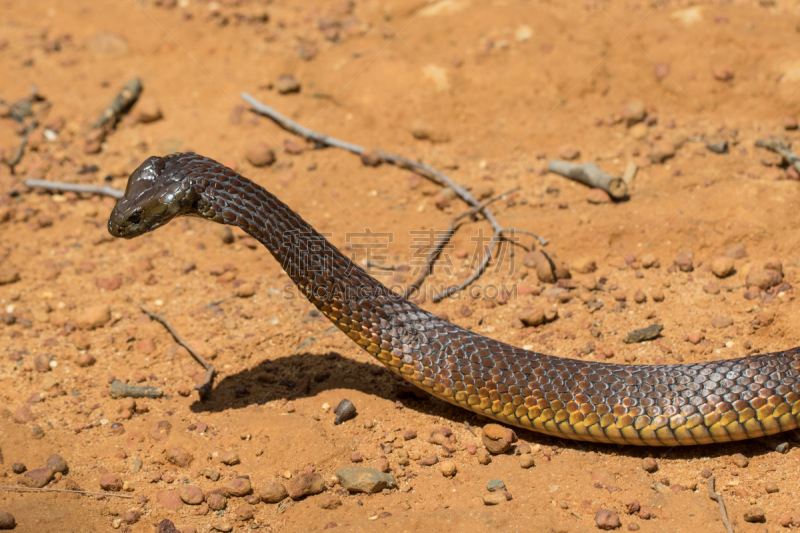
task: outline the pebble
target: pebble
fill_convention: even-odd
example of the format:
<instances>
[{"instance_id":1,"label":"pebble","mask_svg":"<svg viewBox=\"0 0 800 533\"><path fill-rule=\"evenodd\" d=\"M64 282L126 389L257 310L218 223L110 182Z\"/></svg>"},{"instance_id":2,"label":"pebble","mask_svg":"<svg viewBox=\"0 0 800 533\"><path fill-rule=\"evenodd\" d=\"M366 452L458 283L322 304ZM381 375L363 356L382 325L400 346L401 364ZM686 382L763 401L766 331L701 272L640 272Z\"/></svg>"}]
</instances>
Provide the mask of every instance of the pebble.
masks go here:
<instances>
[{"instance_id":1,"label":"pebble","mask_svg":"<svg viewBox=\"0 0 800 533\"><path fill-rule=\"evenodd\" d=\"M654 66L654 74L657 79L660 80L668 76L670 72L670 63L656 63Z\"/></svg>"},{"instance_id":2,"label":"pebble","mask_svg":"<svg viewBox=\"0 0 800 533\"><path fill-rule=\"evenodd\" d=\"M623 113L623 117L628 128L644 120L647 115L647 109L645 103L641 101L635 101L627 104Z\"/></svg>"},{"instance_id":3,"label":"pebble","mask_svg":"<svg viewBox=\"0 0 800 533\"><path fill-rule=\"evenodd\" d=\"M434 455L423 458L419 463L423 466L432 466L438 463L438 457L437 455Z\"/></svg>"},{"instance_id":4,"label":"pebble","mask_svg":"<svg viewBox=\"0 0 800 533\"><path fill-rule=\"evenodd\" d=\"M712 326L718 329L722 329L730 326L734 324L733 318L720 316L717 316L712 319Z\"/></svg>"},{"instance_id":5,"label":"pebble","mask_svg":"<svg viewBox=\"0 0 800 533\"><path fill-rule=\"evenodd\" d=\"M628 332L626 337L622 342L629 343L636 343L654 339L658 337L663 329L663 325L657 324L653 324L653 325L640 329ZM654 291L653 296L654 301L660 301L656 299L655 291Z\"/></svg>"},{"instance_id":6,"label":"pebble","mask_svg":"<svg viewBox=\"0 0 800 533\"><path fill-rule=\"evenodd\" d=\"M486 486L486 488L489 492L504 491L507 489L503 481L498 479L494 479L489 481Z\"/></svg>"},{"instance_id":7,"label":"pebble","mask_svg":"<svg viewBox=\"0 0 800 533\"><path fill-rule=\"evenodd\" d=\"M364 461L364 458L360 452L353 452L350 457L350 461L355 463L359 463Z\"/></svg>"},{"instance_id":8,"label":"pebble","mask_svg":"<svg viewBox=\"0 0 800 533\"><path fill-rule=\"evenodd\" d=\"M477 459L479 463L479 464L486 465L490 464L492 461L491 455L485 450L480 450L477 455Z\"/></svg>"},{"instance_id":9,"label":"pebble","mask_svg":"<svg viewBox=\"0 0 800 533\"><path fill-rule=\"evenodd\" d=\"M323 477L317 473L303 473L287 481L285 487L290 498L297 500L306 496L318 494L322 492L326 489L326 483Z\"/></svg>"},{"instance_id":10,"label":"pebble","mask_svg":"<svg viewBox=\"0 0 800 533\"><path fill-rule=\"evenodd\" d=\"M150 438L155 441L166 441L170 434L172 427L171 422L164 420L155 423L151 426L148 433ZM122 406L131 411L135 409L135 401L131 398L131 403L127 407L124 402Z\"/></svg>"},{"instance_id":11,"label":"pebble","mask_svg":"<svg viewBox=\"0 0 800 533\"><path fill-rule=\"evenodd\" d=\"M454 461L447 460L440 463L439 468L440 471L444 477L452 477L456 475L457 471L457 467Z\"/></svg>"},{"instance_id":12,"label":"pebble","mask_svg":"<svg viewBox=\"0 0 800 533\"><path fill-rule=\"evenodd\" d=\"M406 441L412 440L416 438L417 438L417 431L414 429L407 429L403 434L403 439Z\"/></svg>"},{"instance_id":13,"label":"pebble","mask_svg":"<svg viewBox=\"0 0 800 533\"><path fill-rule=\"evenodd\" d=\"M270 146L263 142L258 141L249 145L246 150L245 156L249 163L256 167L263 167L271 165L275 162L276 158L275 153Z\"/></svg>"},{"instance_id":14,"label":"pebble","mask_svg":"<svg viewBox=\"0 0 800 533\"><path fill-rule=\"evenodd\" d=\"M729 145L727 140L724 140L713 143L707 144L706 146L708 150L714 153L721 154L725 154L729 153Z\"/></svg>"},{"instance_id":15,"label":"pebble","mask_svg":"<svg viewBox=\"0 0 800 533\"><path fill-rule=\"evenodd\" d=\"M243 497L251 493L252 491L251 483L249 479L245 477L238 477L233 480L226 486L227 490L227 495L235 497Z\"/></svg>"},{"instance_id":16,"label":"pebble","mask_svg":"<svg viewBox=\"0 0 800 533\"><path fill-rule=\"evenodd\" d=\"M4 269L0 269L0 285L4 285L14 283L20 280L20 275L18 270Z\"/></svg>"},{"instance_id":17,"label":"pebble","mask_svg":"<svg viewBox=\"0 0 800 533\"><path fill-rule=\"evenodd\" d=\"M745 512L743 517L746 522L755 523L760 523L766 521L765 513L762 508L754 507L749 509Z\"/></svg>"},{"instance_id":18,"label":"pebble","mask_svg":"<svg viewBox=\"0 0 800 533\"><path fill-rule=\"evenodd\" d=\"M719 81L729 81L733 79L734 75L733 71L728 68L724 66L715 66L712 71L712 74L715 79Z\"/></svg>"},{"instance_id":19,"label":"pebble","mask_svg":"<svg viewBox=\"0 0 800 533\"><path fill-rule=\"evenodd\" d=\"M235 465L240 463L240 459L237 453L232 451L228 451L223 453L220 457L220 462L226 465Z\"/></svg>"},{"instance_id":20,"label":"pebble","mask_svg":"<svg viewBox=\"0 0 800 533\"><path fill-rule=\"evenodd\" d=\"M560 158L569 161L574 160L580 157L580 151L574 147L570 145L565 145L560 147L558 152Z\"/></svg>"},{"instance_id":21,"label":"pebble","mask_svg":"<svg viewBox=\"0 0 800 533\"><path fill-rule=\"evenodd\" d=\"M786 117L783 122L783 126L785 130L797 130L798 128L798 119L795 117Z\"/></svg>"},{"instance_id":22,"label":"pebble","mask_svg":"<svg viewBox=\"0 0 800 533\"><path fill-rule=\"evenodd\" d=\"M237 507L235 512L237 520L242 521L248 521L253 519L254 515L254 511L252 506L248 504L244 504Z\"/></svg>"},{"instance_id":23,"label":"pebble","mask_svg":"<svg viewBox=\"0 0 800 533\"><path fill-rule=\"evenodd\" d=\"M293 75L289 74L281 74L275 84L275 87L279 94L287 94L300 92L301 88L301 84Z\"/></svg>"},{"instance_id":24,"label":"pebble","mask_svg":"<svg viewBox=\"0 0 800 533\"><path fill-rule=\"evenodd\" d=\"M57 472L63 474L67 474L68 470L68 466L65 460L59 455L53 454L47 459L46 466L52 470L53 472Z\"/></svg>"},{"instance_id":25,"label":"pebble","mask_svg":"<svg viewBox=\"0 0 800 533\"><path fill-rule=\"evenodd\" d=\"M774 269L769 269L757 266L753 266L749 271L746 277L745 285L748 287L757 287L762 290L768 290L773 287L779 285L782 281L782 273Z\"/></svg>"},{"instance_id":26,"label":"pebble","mask_svg":"<svg viewBox=\"0 0 800 533\"><path fill-rule=\"evenodd\" d=\"M4 511L0 511L0 530L8 530L15 529L16 525L15 517L9 513Z\"/></svg>"},{"instance_id":27,"label":"pebble","mask_svg":"<svg viewBox=\"0 0 800 533\"><path fill-rule=\"evenodd\" d=\"M664 301L665 297L665 296L662 290L658 288L655 289L651 291L651 296L654 302L660 302Z\"/></svg>"},{"instance_id":28,"label":"pebble","mask_svg":"<svg viewBox=\"0 0 800 533\"><path fill-rule=\"evenodd\" d=\"M54 472L48 468L41 468L28 471L23 476L18 479L18 483L23 486L29 487L40 488L44 487L54 479Z\"/></svg>"},{"instance_id":29,"label":"pebble","mask_svg":"<svg viewBox=\"0 0 800 533\"><path fill-rule=\"evenodd\" d=\"M353 403L346 399L342 399L334 411L335 415L334 425L338 425L342 423L355 417L356 415L356 408Z\"/></svg>"},{"instance_id":30,"label":"pebble","mask_svg":"<svg viewBox=\"0 0 800 533\"><path fill-rule=\"evenodd\" d=\"M626 512L629 514L633 514L638 513L641 507L639 501L635 499L633 499L628 501L625 505Z\"/></svg>"},{"instance_id":31,"label":"pebble","mask_svg":"<svg viewBox=\"0 0 800 533\"><path fill-rule=\"evenodd\" d=\"M264 502L269 503L277 503L288 497L288 492L283 484L274 482L269 482L260 489L259 490L259 495Z\"/></svg>"},{"instance_id":32,"label":"pebble","mask_svg":"<svg viewBox=\"0 0 800 533\"><path fill-rule=\"evenodd\" d=\"M743 244L740 243L736 245L726 249L725 255L733 259L742 259L747 255L745 250Z\"/></svg>"},{"instance_id":33,"label":"pebble","mask_svg":"<svg viewBox=\"0 0 800 533\"><path fill-rule=\"evenodd\" d=\"M189 466L193 460L193 456L184 448L180 446L176 446L168 449L165 457L168 462L182 468L185 468Z\"/></svg>"},{"instance_id":34,"label":"pebble","mask_svg":"<svg viewBox=\"0 0 800 533\"><path fill-rule=\"evenodd\" d=\"M720 278L724 278L729 276L735 272L734 261L732 258L726 256L724 257L717 257L711 260L711 270L714 275Z\"/></svg>"},{"instance_id":35,"label":"pebble","mask_svg":"<svg viewBox=\"0 0 800 533\"><path fill-rule=\"evenodd\" d=\"M191 505L199 505L205 500L205 496L201 488L195 485L184 485L179 488L179 496L184 503Z\"/></svg>"},{"instance_id":36,"label":"pebble","mask_svg":"<svg viewBox=\"0 0 800 533\"><path fill-rule=\"evenodd\" d=\"M642 256L641 261L642 267L646 269L652 268L656 268L660 267L660 263L657 257L652 253L647 253Z\"/></svg>"},{"instance_id":37,"label":"pebble","mask_svg":"<svg viewBox=\"0 0 800 533\"><path fill-rule=\"evenodd\" d=\"M611 198L609 194L605 191L601 189L597 188L591 188L587 194L587 202L591 204L603 204L611 202Z\"/></svg>"},{"instance_id":38,"label":"pebble","mask_svg":"<svg viewBox=\"0 0 800 533\"><path fill-rule=\"evenodd\" d=\"M581 274L589 274L595 272L597 269L596 261L594 259L587 257L582 257L572 262L570 265L571 270Z\"/></svg>"},{"instance_id":39,"label":"pebble","mask_svg":"<svg viewBox=\"0 0 800 533\"><path fill-rule=\"evenodd\" d=\"M156 496L156 501L163 507L168 510L175 511L179 509L183 506L183 502L177 493L172 491L159 491Z\"/></svg>"},{"instance_id":40,"label":"pebble","mask_svg":"<svg viewBox=\"0 0 800 533\"><path fill-rule=\"evenodd\" d=\"M749 465L749 461L742 453L736 453L731 458L732 462L739 468L745 468Z\"/></svg>"},{"instance_id":41,"label":"pebble","mask_svg":"<svg viewBox=\"0 0 800 533\"><path fill-rule=\"evenodd\" d=\"M23 463L17 462L11 465L12 472L15 474L23 474L27 469L26 465L23 464Z\"/></svg>"},{"instance_id":42,"label":"pebble","mask_svg":"<svg viewBox=\"0 0 800 533\"><path fill-rule=\"evenodd\" d=\"M80 353L75 359L76 364L80 367L88 367L93 366L96 362L96 358L92 354L88 353Z\"/></svg>"},{"instance_id":43,"label":"pebble","mask_svg":"<svg viewBox=\"0 0 800 533\"><path fill-rule=\"evenodd\" d=\"M530 454L524 454L520 456L519 463L521 468L526 469L533 467L535 464L533 456Z\"/></svg>"},{"instance_id":44,"label":"pebble","mask_svg":"<svg viewBox=\"0 0 800 533\"><path fill-rule=\"evenodd\" d=\"M675 146L672 142L664 141L660 141L655 143L651 151L648 155L648 157L652 163L657 164L663 163L668 159L674 156L676 152Z\"/></svg>"},{"instance_id":45,"label":"pebble","mask_svg":"<svg viewBox=\"0 0 800 533\"><path fill-rule=\"evenodd\" d=\"M123 486L123 482L119 475L112 474L108 474L100 477L99 484L101 489L110 492L118 492L122 490Z\"/></svg>"},{"instance_id":46,"label":"pebble","mask_svg":"<svg viewBox=\"0 0 800 533\"><path fill-rule=\"evenodd\" d=\"M141 123L150 123L161 119L163 116L161 109L157 101L152 98L147 97L143 97L136 103L136 118Z\"/></svg>"},{"instance_id":47,"label":"pebble","mask_svg":"<svg viewBox=\"0 0 800 533\"><path fill-rule=\"evenodd\" d=\"M370 167L377 167L382 163L382 159L379 154L376 150L372 150L361 153L360 158L363 165Z\"/></svg>"},{"instance_id":48,"label":"pebble","mask_svg":"<svg viewBox=\"0 0 800 533\"><path fill-rule=\"evenodd\" d=\"M34 367L37 372L47 372L51 370L50 363L51 359L49 355L41 354L34 358Z\"/></svg>"},{"instance_id":49,"label":"pebble","mask_svg":"<svg viewBox=\"0 0 800 533\"><path fill-rule=\"evenodd\" d=\"M495 492L490 494L484 495L483 500L485 505L490 506L498 505L502 503L507 501L506 497L503 493L499 492Z\"/></svg>"},{"instance_id":50,"label":"pebble","mask_svg":"<svg viewBox=\"0 0 800 533\"><path fill-rule=\"evenodd\" d=\"M648 457L642 460L642 466L641 464L643 470L649 473L653 473L658 470L658 466L654 458Z\"/></svg>"},{"instance_id":51,"label":"pebble","mask_svg":"<svg viewBox=\"0 0 800 533\"><path fill-rule=\"evenodd\" d=\"M390 470L390 466L388 460L384 457L380 457L373 462L373 467L381 472L388 473Z\"/></svg>"},{"instance_id":52,"label":"pebble","mask_svg":"<svg viewBox=\"0 0 800 533\"><path fill-rule=\"evenodd\" d=\"M223 520L217 520L211 524L211 529L225 533L232 531L233 527L231 524Z\"/></svg>"},{"instance_id":53,"label":"pebble","mask_svg":"<svg viewBox=\"0 0 800 533\"><path fill-rule=\"evenodd\" d=\"M621 527L621 524L617 513L611 510L605 509L600 509L595 516L595 521L598 528L604 530L612 530Z\"/></svg>"},{"instance_id":54,"label":"pebble","mask_svg":"<svg viewBox=\"0 0 800 533\"><path fill-rule=\"evenodd\" d=\"M776 493L780 490L777 484L773 482L767 482L765 485L765 492L768 494Z\"/></svg>"},{"instance_id":55,"label":"pebble","mask_svg":"<svg viewBox=\"0 0 800 533\"><path fill-rule=\"evenodd\" d=\"M488 424L483 428L482 437L482 441L488 451L494 455L505 453L510 450L514 442L518 440L516 433L509 428L495 424Z\"/></svg>"},{"instance_id":56,"label":"pebble","mask_svg":"<svg viewBox=\"0 0 800 533\"><path fill-rule=\"evenodd\" d=\"M219 511L225 509L227 504L227 498L222 494L218 492L214 492L206 495L206 502L209 508L214 511Z\"/></svg>"},{"instance_id":57,"label":"pebble","mask_svg":"<svg viewBox=\"0 0 800 533\"><path fill-rule=\"evenodd\" d=\"M120 515L121 522L127 524L131 525L136 523L140 520L141 516L141 512L137 510L130 510Z\"/></svg>"},{"instance_id":58,"label":"pebble","mask_svg":"<svg viewBox=\"0 0 800 533\"><path fill-rule=\"evenodd\" d=\"M683 272L690 272L694 270L693 263L693 255L690 251L686 250L682 250L677 255L674 260L675 265Z\"/></svg>"},{"instance_id":59,"label":"pebble","mask_svg":"<svg viewBox=\"0 0 800 533\"><path fill-rule=\"evenodd\" d=\"M386 489L393 489L397 487L397 482L392 474L383 473L373 468L369 468L350 466L337 471L337 478L344 489L350 492L376 493Z\"/></svg>"},{"instance_id":60,"label":"pebble","mask_svg":"<svg viewBox=\"0 0 800 533\"><path fill-rule=\"evenodd\" d=\"M517 318L526 326L531 327L535 327L544 324L546 320L545 312L543 308L537 306L532 308L524 308L518 316Z\"/></svg>"},{"instance_id":61,"label":"pebble","mask_svg":"<svg viewBox=\"0 0 800 533\"><path fill-rule=\"evenodd\" d=\"M96 306L92 306L85 309L76 318L76 325L78 329L87 330L95 329L102 326L106 323L110 321L111 317L110 307L107 305L100 305Z\"/></svg>"},{"instance_id":62,"label":"pebble","mask_svg":"<svg viewBox=\"0 0 800 533\"><path fill-rule=\"evenodd\" d=\"M646 299L646 296L644 292L638 289L634 295L634 301L639 304L645 303Z\"/></svg>"},{"instance_id":63,"label":"pebble","mask_svg":"<svg viewBox=\"0 0 800 533\"><path fill-rule=\"evenodd\" d=\"M471 194L478 200L481 201L494 197L495 191L492 185L485 182L481 182L470 190Z\"/></svg>"},{"instance_id":64,"label":"pebble","mask_svg":"<svg viewBox=\"0 0 800 533\"><path fill-rule=\"evenodd\" d=\"M315 500L317 504L321 509L330 510L334 510L342 505L341 499L331 494L324 494Z\"/></svg>"}]
</instances>

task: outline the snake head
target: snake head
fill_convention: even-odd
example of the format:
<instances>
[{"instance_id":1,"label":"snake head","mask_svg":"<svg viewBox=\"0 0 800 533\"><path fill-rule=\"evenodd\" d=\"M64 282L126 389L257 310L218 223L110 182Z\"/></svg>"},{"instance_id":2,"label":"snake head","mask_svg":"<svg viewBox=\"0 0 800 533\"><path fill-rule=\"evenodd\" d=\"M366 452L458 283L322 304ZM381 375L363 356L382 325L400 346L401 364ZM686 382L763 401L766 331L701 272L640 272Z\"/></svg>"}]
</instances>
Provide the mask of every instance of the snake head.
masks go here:
<instances>
[{"instance_id":1,"label":"snake head","mask_svg":"<svg viewBox=\"0 0 800 533\"><path fill-rule=\"evenodd\" d=\"M192 190L188 179L184 173L173 171L171 163L176 155L164 157L151 156L146 160L130 175L124 195L118 202L112 212L108 224L108 230L111 235L128 239L136 237L162 226L175 217L187 213L196 195Z\"/></svg>"}]
</instances>

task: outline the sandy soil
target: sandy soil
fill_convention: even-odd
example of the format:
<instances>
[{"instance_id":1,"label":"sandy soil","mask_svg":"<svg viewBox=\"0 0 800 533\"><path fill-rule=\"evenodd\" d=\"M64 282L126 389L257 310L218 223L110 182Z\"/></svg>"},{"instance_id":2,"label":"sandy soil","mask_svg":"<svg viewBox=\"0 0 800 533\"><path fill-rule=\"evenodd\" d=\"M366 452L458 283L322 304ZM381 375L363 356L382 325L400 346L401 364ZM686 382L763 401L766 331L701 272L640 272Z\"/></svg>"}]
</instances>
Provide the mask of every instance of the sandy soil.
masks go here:
<instances>
[{"instance_id":1,"label":"sandy soil","mask_svg":"<svg viewBox=\"0 0 800 533\"><path fill-rule=\"evenodd\" d=\"M800 343L794 286L798 276L799 176L753 142L768 135L800 140L800 5L795 0L694 2L403 0L353 2L273 1L16 2L5 0L0 11L1 97L10 104L29 97L32 84L50 105L14 173L0 164L0 485L16 485L22 477L58 453L69 465L47 487L109 492L129 498L0 490L0 510L14 516L19 532L153 531L167 518L183 533L231 527L236 531L594 531L598 510L616 512L623 530L654 532L724 531L718 508L705 491L706 476L713 471L737 533L800 528L799 449L782 454L759 442L684 448L649 449L571 442L518 430L520 453L530 446L535 466L523 469L513 450L480 464L482 419L431 397L416 396L301 300L284 298L288 279L264 249L202 220L181 220L135 241L114 241L105 230L113 199L27 189L21 180L37 178L124 188L128 174L147 156L189 149L222 161L271 190L343 248L366 260L352 233L391 232L365 240L385 245L383 262L413 266L380 279L401 284L411 281L419 230L444 229L466 204L443 196L439 187L392 166L369 167L341 149L317 150L244 106L238 95L245 91L300 123L348 141L425 161L485 195L521 188L493 205L500 223L542 234L550 243L543 249L571 269L572 282L546 283L523 261L520 247L478 283L518 288L503 305L477 294L423 306L481 334L554 355L644 364L707 361L787 349ZM323 493L276 505L229 493L225 510L180 503L179 489L198 485L206 496L248 477L256 494L270 482L288 483L314 472L330 485ZM550 157L576 157L620 176L630 162L639 166L626 201L616 203L546 170ZM357 452L364 466L388 467L399 487L376 494L349 494L332 480L338 470L352 464ZM140 305L164 315L220 372L205 402L192 390L201 370L165 329L138 310ZM471 221L455 236L449 277L442 268L430 282L438 286L468 276L483 221ZM142 98L102 140L90 125L133 76L143 81ZM165 396L133 403L109 395L113 379L160 387ZM1 105L0 142L6 160L12 159L24 130ZM657 323L665 327L657 341L625 345L626 332ZM484 505L487 481L502 479L513 498L496 506ZM274 147L277 162L257 169L246 157L257 142ZM533 328L519 323L537 307L558 312L556 320ZM346 397L358 408L356 418L334 426L333 408ZM421 459L453 460L458 473L448 478ZM294 75L300 91L280 95L280 75ZM432 432L445 426L455 435L442 446L428 441ZM766 522L746 522L754 507L762 510ZM706 145L725 141L729 153L715 154ZM236 465L220 462L229 451L239 455ZM642 469L648 456L656 459L656 472ZM627 512L633 498L644 510Z\"/></svg>"}]
</instances>

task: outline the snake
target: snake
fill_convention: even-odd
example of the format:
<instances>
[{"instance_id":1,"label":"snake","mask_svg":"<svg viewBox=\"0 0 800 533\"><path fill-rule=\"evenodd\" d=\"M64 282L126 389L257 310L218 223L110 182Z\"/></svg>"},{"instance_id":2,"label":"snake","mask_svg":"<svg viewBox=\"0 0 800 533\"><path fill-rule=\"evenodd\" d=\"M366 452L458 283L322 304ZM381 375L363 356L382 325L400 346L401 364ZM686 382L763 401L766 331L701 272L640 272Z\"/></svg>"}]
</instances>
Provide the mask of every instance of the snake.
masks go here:
<instances>
[{"instance_id":1,"label":"snake","mask_svg":"<svg viewBox=\"0 0 800 533\"><path fill-rule=\"evenodd\" d=\"M701 445L762 437L797 428L800 417L800 348L727 360L669 365L627 365L558 357L530 351L477 334L429 312L383 285L337 248L281 200L261 186L214 160L189 152L148 157L129 177L124 194L110 214L108 230L112 236L130 239L155 230L177 217L189 216L238 227L264 245L306 298L343 333L394 373L437 398L499 422L556 437L583 441L645 446Z\"/></svg>"}]
</instances>

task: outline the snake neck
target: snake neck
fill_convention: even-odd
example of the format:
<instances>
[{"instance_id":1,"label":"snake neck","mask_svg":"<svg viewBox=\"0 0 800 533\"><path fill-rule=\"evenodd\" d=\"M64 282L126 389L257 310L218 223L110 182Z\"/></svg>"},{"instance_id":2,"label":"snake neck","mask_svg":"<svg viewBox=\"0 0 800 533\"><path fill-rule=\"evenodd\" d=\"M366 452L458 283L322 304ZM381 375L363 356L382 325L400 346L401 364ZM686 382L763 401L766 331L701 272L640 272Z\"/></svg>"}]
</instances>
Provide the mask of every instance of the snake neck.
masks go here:
<instances>
[{"instance_id":1,"label":"snake neck","mask_svg":"<svg viewBox=\"0 0 800 533\"><path fill-rule=\"evenodd\" d=\"M198 214L213 221L238 226L265 246L304 295L329 318L336 323L342 305L358 306L359 302L376 298L391 300L401 298L373 278L282 201L262 187L239 175L218 181L199 178L203 183L197 208Z\"/></svg>"}]
</instances>

